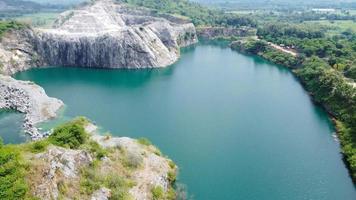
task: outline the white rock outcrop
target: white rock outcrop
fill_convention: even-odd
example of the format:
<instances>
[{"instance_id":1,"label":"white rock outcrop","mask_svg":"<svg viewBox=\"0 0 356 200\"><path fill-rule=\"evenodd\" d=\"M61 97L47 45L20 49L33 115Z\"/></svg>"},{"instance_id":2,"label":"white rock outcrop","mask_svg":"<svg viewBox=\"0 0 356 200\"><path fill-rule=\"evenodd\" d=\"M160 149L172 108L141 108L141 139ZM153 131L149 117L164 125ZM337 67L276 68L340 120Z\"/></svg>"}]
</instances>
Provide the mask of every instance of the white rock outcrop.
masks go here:
<instances>
[{"instance_id":1,"label":"white rock outcrop","mask_svg":"<svg viewBox=\"0 0 356 200\"><path fill-rule=\"evenodd\" d=\"M32 82L26 81L19 81L12 78L8 76L0 75L0 109L11 109L25 114L24 125L24 130L30 135L32 139L38 139L44 137L35 126L37 124L56 117L56 112L63 106L63 102L57 99L48 97L45 92L44 89L37 85Z\"/></svg>"},{"instance_id":2,"label":"white rock outcrop","mask_svg":"<svg viewBox=\"0 0 356 200\"><path fill-rule=\"evenodd\" d=\"M54 24L53 29L40 29L36 31L34 42L34 46L37 52L43 57L47 64L59 66L71 66L105 68L138 68L165 67L175 62L179 57L179 48L185 46L198 42L195 29L192 23L172 17L163 18L154 14L151 10L129 6L112 0L97 0L85 6L73 10L67 11L60 15Z\"/></svg>"}]
</instances>

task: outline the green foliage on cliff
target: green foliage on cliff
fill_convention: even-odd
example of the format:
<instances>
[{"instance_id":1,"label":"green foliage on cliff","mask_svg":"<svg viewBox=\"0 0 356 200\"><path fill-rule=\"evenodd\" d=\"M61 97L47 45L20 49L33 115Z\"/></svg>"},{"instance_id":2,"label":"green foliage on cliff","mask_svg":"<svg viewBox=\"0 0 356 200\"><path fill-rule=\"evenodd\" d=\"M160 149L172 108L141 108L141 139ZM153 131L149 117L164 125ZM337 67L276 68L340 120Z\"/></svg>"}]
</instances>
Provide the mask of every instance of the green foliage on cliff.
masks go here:
<instances>
[{"instance_id":1,"label":"green foliage on cliff","mask_svg":"<svg viewBox=\"0 0 356 200\"><path fill-rule=\"evenodd\" d=\"M17 30L27 27L25 24L13 21L0 21L0 40L2 36L7 32L11 30Z\"/></svg>"},{"instance_id":2,"label":"green foliage on cliff","mask_svg":"<svg viewBox=\"0 0 356 200\"><path fill-rule=\"evenodd\" d=\"M25 181L26 167L24 163L22 158L21 153L18 148L10 145L0 147L0 199L13 200L21 199L25 199L28 191L28 187Z\"/></svg>"},{"instance_id":3,"label":"green foliage on cliff","mask_svg":"<svg viewBox=\"0 0 356 200\"><path fill-rule=\"evenodd\" d=\"M300 65L304 58L300 56L296 57L293 56L287 53L282 52L275 49L269 46L268 43L262 40L246 40L248 41L239 42L235 42L231 44L231 48L238 51L248 53L259 55L267 60L268 60L274 63L294 68Z\"/></svg>"},{"instance_id":4,"label":"green foliage on cliff","mask_svg":"<svg viewBox=\"0 0 356 200\"><path fill-rule=\"evenodd\" d=\"M84 126L87 121L83 118L79 118L75 120L62 125L56 128L53 133L49 138L49 140L52 144L73 149L77 149L81 145L85 143L88 139L89 135L85 131Z\"/></svg>"},{"instance_id":5,"label":"green foliage on cliff","mask_svg":"<svg viewBox=\"0 0 356 200\"><path fill-rule=\"evenodd\" d=\"M356 33L345 31L331 37L325 36L326 29L323 27L313 26L310 24L290 24L274 22L275 23L269 23L258 28L258 36L263 39L280 45L280 44L294 48L300 53L308 57L316 56L325 60L332 67L338 71L342 72L347 77L356 80Z\"/></svg>"},{"instance_id":6,"label":"green foliage on cliff","mask_svg":"<svg viewBox=\"0 0 356 200\"><path fill-rule=\"evenodd\" d=\"M272 62L289 67L297 68L295 72L305 86L306 90L310 92L314 98L314 100L324 106L325 109L337 119L336 125L342 146L342 151L348 163L353 178L356 182L356 89L350 81L345 78L344 74L339 71L335 66L330 66L331 58L326 59L316 55L309 58L301 56L297 57L292 56L269 47L266 42L254 40L247 40L249 41L236 42L232 43L231 48L240 51L258 55ZM318 45L314 45L312 41L310 44L311 47L318 48ZM322 41L325 39L317 39Z\"/></svg>"},{"instance_id":7,"label":"green foliage on cliff","mask_svg":"<svg viewBox=\"0 0 356 200\"><path fill-rule=\"evenodd\" d=\"M302 80L305 85L306 89L312 93L316 101L324 105L338 120L336 124L342 146L342 150L349 165L353 179L356 180L356 88L346 81L343 75L329 67L327 63L321 59L316 57L314 57L305 63L303 69L297 70L297 74Z\"/></svg>"},{"instance_id":8,"label":"green foliage on cliff","mask_svg":"<svg viewBox=\"0 0 356 200\"><path fill-rule=\"evenodd\" d=\"M111 173L104 175L100 172L100 162L96 161L90 166L82 169L81 174L81 180L80 184L81 188L81 192L85 194L91 194L102 187L106 187L112 191L110 199L113 200L128 200L132 198L128 191L133 185L133 183L127 179L121 176L119 176L115 173Z\"/></svg>"},{"instance_id":9,"label":"green foliage on cliff","mask_svg":"<svg viewBox=\"0 0 356 200\"><path fill-rule=\"evenodd\" d=\"M152 9L153 9L159 12L189 17L195 25L218 25L241 26L256 26L256 21L251 18L247 16L242 16L234 14L224 12L220 10L214 9L209 9L197 3L185 0L144 0L146 1L138 0L122 0L123 2Z\"/></svg>"},{"instance_id":10,"label":"green foliage on cliff","mask_svg":"<svg viewBox=\"0 0 356 200\"><path fill-rule=\"evenodd\" d=\"M316 101L321 103L335 116L340 120L356 130L356 88L346 81L342 74L338 72L333 69L323 60L317 57L313 57L305 62L302 68L296 71L298 76L300 77L305 85L306 89L312 93Z\"/></svg>"}]
</instances>

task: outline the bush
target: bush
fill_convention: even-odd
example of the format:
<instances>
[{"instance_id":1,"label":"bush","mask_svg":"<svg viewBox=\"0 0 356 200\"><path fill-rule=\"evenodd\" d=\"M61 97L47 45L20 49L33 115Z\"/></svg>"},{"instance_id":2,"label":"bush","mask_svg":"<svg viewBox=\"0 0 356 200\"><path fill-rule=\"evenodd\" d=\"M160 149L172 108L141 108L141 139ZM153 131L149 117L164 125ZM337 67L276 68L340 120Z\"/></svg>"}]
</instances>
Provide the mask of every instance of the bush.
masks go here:
<instances>
[{"instance_id":1,"label":"bush","mask_svg":"<svg viewBox=\"0 0 356 200\"><path fill-rule=\"evenodd\" d=\"M0 137L0 147L1 149L4 145L3 139Z\"/></svg>"},{"instance_id":2,"label":"bush","mask_svg":"<svg viewBox=\"0 0 356 200\"><path fill-rule=\"evenodd\" d=\"M88 150L92 153L93 153L96 158L100 160L102 158L106 156L107 156L108 152L108 151L100 146L96 141L90 140L83 148Z\"/></svg>"},{"instance_id":3,"label":"bush","mask_svg":"<svg viewBox=\"0 0 356 200\"><path fill-rule=\"evenodd\" d=\"M134 185L125 179L115 174L109 174L104 181L104 185L108 188L110 188L112 192L110 199L111 200L118 200L129 199L130 194L129 196L128 190Z\"/></svg>"},{"instance_id":4,"label":"bush","mask_svg":"<svg viewBox=\"0 0 356 200\"><path fill-rule=\"evenodd\" d=\"M151 189L152 197L153 200L160 200L164 199L164 191L162 187L160 186L156 186Z\"/></svg>"},{"instance_id":5,"label":"bush","mask_svg":"<svg viewBox=\"0 0 356 200\"><path fill-rule=\"evenodd\" d=\"M140 138L136 141L139 141L137 142L143 145L148 146L152 145L152 143L146 138Z\"/></svg>"},{"instance_id":6,"label":"bush","mask_svg":"<svg viewBox=\"0 0 356 200\"><path fill-rule=\"evenodd\" d=\"M137 168L142 165L143 161L143 159L141 155L137 152L133 152L129 151L128 152L124 152L125 154L125 156L123 162L124 166L128 167L129 168Z\"/></svg>"},{"instance_id":7,"label":"bush","mask_svg":"<svg viewBox=\"0 0 356 200\"><path fill-rule=\"evenodd\" d=\"M49 144L50 143L46 140L42 140L38 141L31 143L30 147L30 151L33 153L39 153L45 151L47 147Z\"/></svg>"},{"instance_id":8,"label":"bush","mask_svg":"<svg viewBox=\"0 0 356 200\"><path fill-rule=\"evenodd\" d=\"M134 184L123 177L120 176L116 174L111 174L111 173L103 175L100 174L100 168L99 168L97 163L96 163L86 168L82 169L81 174L82 176L80 184L81 188L81 192L85 194L91 194L95 191L103 187L105 187L111 190L112 194L111 195L110 200L121 200L130 199L129 189L134 186Z\"/></svg>"},{"instance_id":9,"label":"bush","mask_svg":"<svg viewBox=\"0 0 356 200\"><path fill-rule=\"evenodd\" d=\"M23 28L27 26L25 24L13 21L0 21L0 38L7 32L11 30L18 30Z\"/></svg>"},{"instance_id":10,"label":"bush","mask_svg":"<svg viewBox=\"0 0 356 200\"><path fill-rule=\"evenodd\" d=\"M176 180L176 172L174 171L169 171L167 175L167 177L170 183L174 183Z\"/></svg>"},{"instance_id":11,"label":"bush","mask_svg":"<svg viewBox=\"0 0 356 200\"><path fill-rule=\"evenodd\" d=\"M19 150L10 146L10 147L5 146L0 149L0 199L13 200L21 199L25 199L27 191L28 191L28 187L25 181L25 171L26 173L25 167L26 167L23 163L21 155Z\"/></svg>"},{"instance_id":12,"label":"bush","mask_svg":"<svg viewBox=\"0 0 356 200\"><path fill-rule=\"evenodd\" d=\"M60 126L54 130L53 134L49 137L49 140L52 144L73 149L77 149L78 147L86 142L89 136L85 131L84 126L84 122L82 118L78 119Z\"/></svg>"}]
</instances>

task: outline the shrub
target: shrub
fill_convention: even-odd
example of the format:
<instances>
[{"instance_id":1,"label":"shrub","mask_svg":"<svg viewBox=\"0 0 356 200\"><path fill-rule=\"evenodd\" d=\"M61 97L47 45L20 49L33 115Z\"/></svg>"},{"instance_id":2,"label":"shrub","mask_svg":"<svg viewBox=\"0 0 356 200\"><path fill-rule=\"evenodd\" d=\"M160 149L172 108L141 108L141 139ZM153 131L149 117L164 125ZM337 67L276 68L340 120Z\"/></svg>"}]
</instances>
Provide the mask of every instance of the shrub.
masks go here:
<instances>
[{"instance_id":1,"label":"shrub","mask_svg":"<svg viewBox=\"0 0 356 200\"><path fill-rule=\"evenodd\" d=\"M148 146L152 145L151 141L150 141L146 138L140 138L136 141L139 141L137 142L143 145Z\"/></svg>"},{"instance_id":2,"label":"shrub","mask_svg":"<svg viewBox=\"0 0 356 200\"><path fill-rule=\"evenodd\" d=\"M81 188L81 192L85 194L91 194L95 191L103 187L110 189L112 193L110 199L111 200L121 200L130 199L129 189L134 186L134 183L129 181L123 177L116 174L108 173L110 174L100 174L100 169L98 166L97 162L86 168L82 169L81 173L82 177L80 183Z\"/></svg>"},{"instance_id":3,"label":"shrub","mask_svg":"<svg viewBox=\"0 0 356 200\"><path fill-rule=\"evenodd\" d=\"M1 149L4 145L3 139L0 137L0 147Z\"/></svg>"},{"instance_id":4,"label":"shrub","mask_svg":"<svg viewBox=\"0 0 356 200\"><path fill-rule=\"evenodd\" d=\"M167 177L170 183L174 183L176 180L176 172L174 171L169 171L167 175Z\"/></svg>"},{"instance_id":5,"label":"shrub","mask_svg":"<svg viewBox=\"0 0 356 200\"><path fill-rule=\"evenodd\" d=\"M26 27L26 25L25 24L13 21L0 21L0 38L7 32L11 30L18 30Z\"/></svg>"},{"instance_id":6,"label":"shrub","mask_svg":"<svg viewBox=\"0 0 356 200\"><path fill-rule=\"evenodd\" d=\"M45 151L47 147L49 144L50 143L46 140L42 140L38 141L31 143L30 147L30 151L33 153L37 153Z\"/></svg>"},{"instance_id":7,"label":"shrub","mask_svg":"<svg viewBox=\"0 0 356 200\"><path fill-rule=\"evenodd\" d=\"M160 186L156 186L151 189L152 197L153 200L162 200L164 197L164 191L162 187Z\"/></svg>"},{"instance_id":8,"label":"shrub","mask_svg":"<svg viewBox=\"0 0 356 200\"><path fill-rule=\"evenodd\" d=\"M26 194L28 190L28 187L25 181L25 166L22 161L22 158L18 149L11 147L4 146L0 150L0 199L12 200L21 199L25 199Z\"/></svg>"},{"instance_id":9,"label":"shrub","mask_svg":"<svg viewBox=\"0 0 356 200\"><path fill-rule=\"evenodd\" d=\"M123 162L126 167L131 168L137 168L142 165L143 160L142 156L137 152L133 152L129 151L128 152L124 152L125 154L125 156Z\"/></svg>"},{"instance_id":10,"label":"shrub","mask_svg":"<svg viewBox=\"0 0 356 200\"><path fill-rule=\"evenodd\" d=\"M173 169L177 166L176 165L172 160L169 160L169 163L168 163L171 169Z\"/></svg>"},{"instance_id":11,"label":"shrub","mask_svg":"<svg viewBox=\"0 0 356 200\"><path fill-rule=\"evenodd\" d=\"M101 147L96 141L90 140L88 144L84 146L84 149L86 149L90 151L90 152L94 154L97 159L100 159L104 157L108 154L107 150Z\"/></svg>"},{"instance_id":12,"label":"shrub","mask_svg":"<svg viewBox=\"0 0 356 200\"><path fill-rule=\"evenodd\" d=\"M115 174L109 174L104 181L104 185L108 188L110 188L112 192L110 199L111 200L118 200L129 199L129 195L128 191L133 185L125 179Z\"/></svg>"},{"instance_id":13,"label":"shrub","mask_svg":"<svg viewBox=\"0 0 356 200\"><path fill-rule=\"evenodd\" d=\"M89 136L88 135L85 131L84 126L84 122L82 118L67 123L56 128L51 136L49 137L49 141L54 144L60 146L64 147L68 147L72 149L75 149L86 142Z\"/></svg>"}]
</instances>

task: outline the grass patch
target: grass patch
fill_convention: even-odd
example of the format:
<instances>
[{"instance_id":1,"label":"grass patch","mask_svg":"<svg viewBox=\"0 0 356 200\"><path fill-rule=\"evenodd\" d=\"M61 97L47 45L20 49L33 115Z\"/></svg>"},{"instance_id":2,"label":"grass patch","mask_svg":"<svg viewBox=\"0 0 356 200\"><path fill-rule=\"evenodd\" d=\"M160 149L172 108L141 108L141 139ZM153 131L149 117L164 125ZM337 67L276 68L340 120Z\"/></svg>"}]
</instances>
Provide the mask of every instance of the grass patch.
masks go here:
<instances>
[{"instance_id":1,"label":"grass patch","mask_svg":"<svg viewBox=\"0 0 356 200\"><path fill-rule=\"evenodd\" d=\"M122 159L123 165L127 168L132 169L136 169L142 166L143 161L143 157L137 152L125 151L121 150L124 157Z\"/></svg>"},{"instance_id":2,"label":"grass patch","mask_svg":"<svg viewBox=\"0 0 356 200\"><path fill-rule=\"evenodd\" d=\"M48 145L50 144L48 140L38 140L40 141L36 141L29 144L29 149L31 153L37 153L44 152L46 150Z\"/></svg>"},{"instance_id":3,"label":"grass patch","mask_svg":"<svg viewBox=\"0 0 356 200\"><path fill-rule=\"evenodd\" d=\"M12 200L23 199L31 199L30 195L28 194L29 188L25 180L27 170L27 166L24 161L20 149L12 145L5 145L0 148L0 199Z\"/></svg>"},{"instance_id":4,"label":"grass patch","mask_svg":"<svg viewBox=\"0 0 356 200\"><path fill-rule=\"evenodd\" d=\"M14 21L0 21L0 38L7 32L11 30L19 30L24 28L28 26L23 23L18 22Z\"/></svg>"},{"instance_id":5,"label":"grass patch","mask_svg":"<svg viewBox=\"0 0 356 200\"><path fill-rule=\"evenodd\" d=\"M129 189L135 185L132 181L130 181L123 177L113 173L102 174L100 171L100 162L93 162L95 163L86 168L82 169L81 173L82 177L81 182L80 180L81 193L89 195L102 187L106 187L112 191L112 195L110 200L130 200L131 198L129 193Z\"/></svg>"},{"instance_id":6,"label":"grass patch","mask_svg":"<svg viewBox=\"0 0 356 200\"><path fill-rule=\"evenodd\" d=\"M163 200L164 198L164 191L162 187L160 186L156 186L151 189L152 197L153 200Z\"/></svg>"},{"instance_id":7,"label":"grass patch","mask_svg":"<svg viewBox=\"0 0 356 200\"><path fill-rule=\"evenodd\" d=\"M90 141L82 146L82 149L88 150L90 152L98 159L99 159L99 160L108 155L108 151L100 146L96 141L94 141L90 140Z\"/></svg>"}]
</instances>

